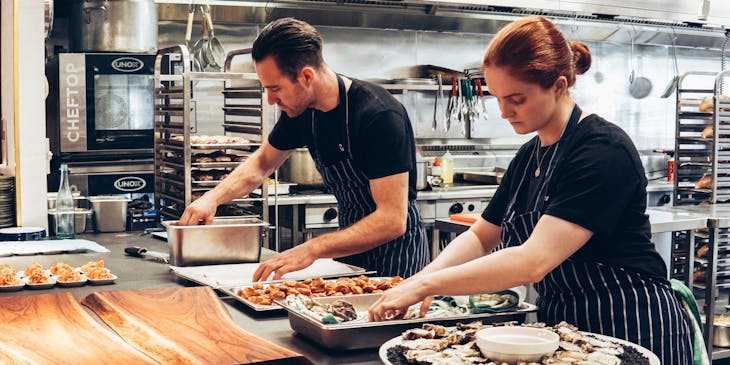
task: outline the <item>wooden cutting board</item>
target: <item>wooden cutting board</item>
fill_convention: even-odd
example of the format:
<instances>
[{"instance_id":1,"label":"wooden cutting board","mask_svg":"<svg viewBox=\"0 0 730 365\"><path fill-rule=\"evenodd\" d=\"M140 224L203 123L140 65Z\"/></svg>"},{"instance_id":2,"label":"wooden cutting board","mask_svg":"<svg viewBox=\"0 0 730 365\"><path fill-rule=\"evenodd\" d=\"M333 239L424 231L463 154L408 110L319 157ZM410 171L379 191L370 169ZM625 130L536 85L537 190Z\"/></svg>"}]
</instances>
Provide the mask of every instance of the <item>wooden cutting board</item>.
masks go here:
<instances>
[{"instance_id":1,"label":"wooden cutting board","mask_svg":"<svg viewBox=\"0 0 730 365\"><path fill-rule=\"evenodd\" d=\"M60 293L4 297L0 298L0 364L157 364L152 359L139 352L93 318L76 300L70 293Z\"/></svg>"},{"instance_id":2,"label":"wooden cutting board","mask_svg":"<svg viewBox=\"0 0 730 365\"><path fill-rule=\"evenodd\" d=\"M228 312L210 287L191 287L189 288L171 288L144 290L96 292L84 298L82 303L93 310L96 314L130 344L162 364L254 364L258 363L273 364L312 364L303 356L245 331L233 322Z\"/></svg>"}]
</instances>

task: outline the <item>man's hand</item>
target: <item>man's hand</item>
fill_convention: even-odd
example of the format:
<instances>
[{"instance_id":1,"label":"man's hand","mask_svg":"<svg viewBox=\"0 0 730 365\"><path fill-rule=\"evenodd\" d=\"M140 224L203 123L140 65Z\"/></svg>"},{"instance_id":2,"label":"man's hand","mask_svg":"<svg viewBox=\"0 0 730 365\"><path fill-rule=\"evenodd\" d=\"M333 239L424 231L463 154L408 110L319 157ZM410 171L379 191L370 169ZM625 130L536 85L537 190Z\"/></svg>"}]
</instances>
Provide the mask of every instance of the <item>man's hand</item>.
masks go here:
<instances>
[{"instance_id":1,"label":"man's hand","mask_svg":"<svg viewBox=\"0 0 730 365\"><path fill-rule=\"evenodd\" d=\"M216 213L217 205L212 199L203 195L202 197L193 202L186 208L181 217L178 224L183 226L200 224L200 221L203 221L203 224L211 224Z\"/></svg>"},{"instance_id":2,"label":"man's hand","mask_svg":"<svg viewBox=\"0 0 730 365\"><path fill-rule=\"evenodd\" d=\"M269 280L269 276L274 273L273 280L279 280L286 273L303 269L311 265L317 257L310 253L305 244L287 250L260 264L253 277L253 281Z\"/></svg>"}]
</instances>

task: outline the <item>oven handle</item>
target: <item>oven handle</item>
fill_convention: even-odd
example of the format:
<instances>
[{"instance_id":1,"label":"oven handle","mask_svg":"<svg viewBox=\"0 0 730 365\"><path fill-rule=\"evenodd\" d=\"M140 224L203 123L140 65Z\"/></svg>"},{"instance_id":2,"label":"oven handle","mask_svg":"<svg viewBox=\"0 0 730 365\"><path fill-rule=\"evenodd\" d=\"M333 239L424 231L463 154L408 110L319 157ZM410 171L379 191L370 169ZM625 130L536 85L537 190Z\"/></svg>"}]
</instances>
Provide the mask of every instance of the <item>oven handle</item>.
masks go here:
<instances>
[{"instance_id":1,"label":"oven handle","mask_svg":"<svg viewBox=\"0 0 730 365\"><path fill-rule=\"evenodd\" d=\"M71 175L91 174L98 175L109 175L135 173L147 173L151 174L154 173L154 164L131 164L133 165L111 166L69 166L69 171Z\"/></svg>"}]
</instances>

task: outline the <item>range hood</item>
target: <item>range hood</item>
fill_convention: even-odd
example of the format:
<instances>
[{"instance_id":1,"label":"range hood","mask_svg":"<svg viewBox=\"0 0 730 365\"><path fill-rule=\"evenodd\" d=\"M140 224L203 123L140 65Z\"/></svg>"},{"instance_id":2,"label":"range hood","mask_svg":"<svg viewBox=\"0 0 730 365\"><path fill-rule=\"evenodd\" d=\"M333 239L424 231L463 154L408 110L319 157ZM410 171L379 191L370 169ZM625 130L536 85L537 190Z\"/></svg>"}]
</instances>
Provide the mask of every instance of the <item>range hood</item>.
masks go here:
<instances>
[{"instance_id":1,"label":"range hood","mask_svg":"<svg viewBox=\"0 0 730 365\"><path fill-rule=\"evenodd\" d=\"M479 5L445 0L437 1L411 0L376 1L364 0L308 0L260 1L214 0L209 2L212 6L215 23L263 23L282 17L295 17L320 26L338 26L370 28L493 34L506 24L518 18L531 15L545 16L555 21L570 39L600 42L629 43L657 45L671 46L673 37L677 46L697 48L721 49L727 38L727 29L721 25L712 25L698 22L657 19L637 16L651 14L639 11L625 11L620 14L608 14L589 11L607 9L597 6L583 6L574 10L549 10L533 8L555 1L509 1L510 6ZM156 0L160 5L160 20L184 20L191 0Z\"/></svg>"}]
</instances>

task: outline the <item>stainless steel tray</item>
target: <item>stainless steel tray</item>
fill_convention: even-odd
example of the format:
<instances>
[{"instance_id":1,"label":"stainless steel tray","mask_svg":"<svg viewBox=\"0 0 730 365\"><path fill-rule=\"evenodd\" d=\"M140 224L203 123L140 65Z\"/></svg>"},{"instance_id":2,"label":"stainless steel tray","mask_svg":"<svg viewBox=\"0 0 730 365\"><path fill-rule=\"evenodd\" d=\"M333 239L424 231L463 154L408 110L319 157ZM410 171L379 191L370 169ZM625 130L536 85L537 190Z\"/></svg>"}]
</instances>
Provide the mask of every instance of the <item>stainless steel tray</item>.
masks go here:
<instances>
[{"instance_id":1,"label":"stainless steel tray","mask_svg":"<svg viewBox=\"0 0 730 365\"><path fill-rule=\"evenodd\" d=\"M237 290L247 288L254 286L251 284L249 285L231 287L222 287L218 289L221 292L227 294L236 300L244 304L257 312L274 311L280 311L285 309L279 304L266 305L256 304L237 294ZM325 279L334 279L347 276L358 276L363 274L352 272L352 274L342 275L329 275L319 276ZM285 280L280 280L276 281L262 282L260 284L267 284L283 282ZM386 278L384 277L368 277L371 279L376 279L381 280ZM364 274L373 274L375 271L365 272ZM351 297L355 295L353 294L343 296L346 297ZM301 281L305 279L295 280L296 281ZM330 282L334 280L326 280ZM325 297L317 297L320 298L327 298Z\"/></svg>"},{"instance_id":2,"label":"stainless steel tray","mask_svg":"<svg viewBox=\"0 0 730 365\"><path fill-rule=\"evenodd\" d=\"M217 218L209 225L185 226L177 225L177 221L167 221L162 223L167 227L170 255L170 264L177 266L188 266L253 262L258 262L264 238L268 232L269 224L257 218Z\"/></svg>"},{"instance_id":3,"label":"stainless steel tray","mask_svg":"<svg viewBox=\"0 0 730 365\"><path fill-rule=\"evenodd\" d=\"M310 317L300 313L286 304L284 300L275 301L287 310L291 328L296 332L318 344L326 348L336 350L349 350L379 347L388 340L409 329L419 327L424 323L435 323L447 326L454 326L458 322L467 323L479 320L485 323L490 323L512 321L525 322L527 313L538 311L537 306L524 302L520 303L519 309L511 312L472 314L440 318L422 318L406 320L396 320L380 322L370 322L348 323L333 325L326 325ZM323 304L330 303L338 299L342 299L352 303L358 312L366 311L382 294L358 295L317 298L313 298L314 301Z\"/></svg>"},{"instance_id":4,"label":"stainless steel tray","mask_svg":"<svg viewBox=\"0 0 730 365\"><path fill-rule=\"evenodd\" d=\"M176 276L204 285L208 285L215 289L248 285L252 284L252 278L254 273L258 267L260 263L245 263L241 264L233 264L198 266L181 267L177 266L169 266ZM368 272L363 268L346 264L330 259L317 259L313 264L304 269L284 274L284 280L259 282L265 284L287 280L301 280L314 277L330 278L344 276L354 276L364 274L371 274L375 271Z\"/></svg>"}]
</instances>

